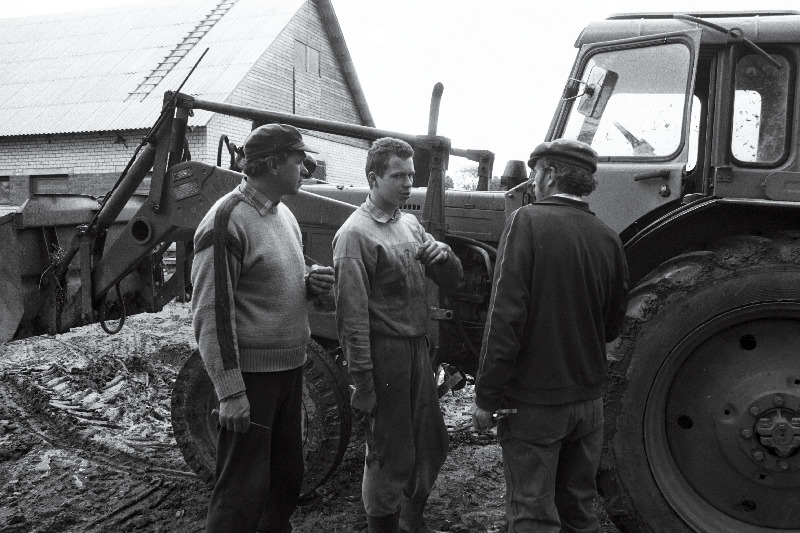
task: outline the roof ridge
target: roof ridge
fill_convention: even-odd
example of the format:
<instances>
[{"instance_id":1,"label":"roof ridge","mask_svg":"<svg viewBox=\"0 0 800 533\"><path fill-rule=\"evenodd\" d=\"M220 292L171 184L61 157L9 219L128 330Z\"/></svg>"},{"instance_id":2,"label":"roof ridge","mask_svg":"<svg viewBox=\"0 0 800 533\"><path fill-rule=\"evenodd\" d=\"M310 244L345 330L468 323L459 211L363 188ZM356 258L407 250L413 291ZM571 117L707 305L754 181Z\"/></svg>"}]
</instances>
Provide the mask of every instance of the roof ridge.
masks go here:
<instances>
[{"instance_id":1,"label":"roof ridge","mask_svg":"<svg viewBox=\"0 0 800 533\"><path fill-rule=\"evenodd\" d=\"M144 100L160 83L169 73L213 27L239 0L220 0L214 8L199 22L195 26L170 52L145 78L134 91L129 93L128 100L135 96L141 96L140 102Z\"/></svg>"}]
</instances>

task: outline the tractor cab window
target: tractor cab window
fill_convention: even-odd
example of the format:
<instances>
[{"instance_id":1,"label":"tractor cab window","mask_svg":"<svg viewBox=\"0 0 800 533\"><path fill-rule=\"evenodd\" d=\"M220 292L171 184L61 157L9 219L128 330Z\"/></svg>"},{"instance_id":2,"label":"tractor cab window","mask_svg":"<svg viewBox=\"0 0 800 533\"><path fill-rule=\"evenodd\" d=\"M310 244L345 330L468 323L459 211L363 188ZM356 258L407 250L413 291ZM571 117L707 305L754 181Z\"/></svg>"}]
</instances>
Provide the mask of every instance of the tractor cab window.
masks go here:
<instances>
[{"instance_id":1,"label":"tractor cab window","mask_svg":"<svg viewBox=\"0 0 800 533\"><path fill-rule=\"evenodd\" d=\"M736 69L734 103L731 136L731 151L733 156L740 164L769 165L778 163L786 156L789 109L790 68L786 58L779 55L770 56L780 64L780 69L760 55L750 54L739 59Z\"/></svg>"},{"instance_id":2,"label":"tractor cab window","mask_svg":"<svg viewBox=\"0 0 800 533\"><path fill-rule=\"evenodd\" d=\"M691 51L684 43L671 43L658 46L649 46L603 51L591 56L585 65L581 79L573 81L576 93L563 136L589 143L601 157L616 158L668 158L680 150L691 65Z\"/></svg>"}]
</instances>

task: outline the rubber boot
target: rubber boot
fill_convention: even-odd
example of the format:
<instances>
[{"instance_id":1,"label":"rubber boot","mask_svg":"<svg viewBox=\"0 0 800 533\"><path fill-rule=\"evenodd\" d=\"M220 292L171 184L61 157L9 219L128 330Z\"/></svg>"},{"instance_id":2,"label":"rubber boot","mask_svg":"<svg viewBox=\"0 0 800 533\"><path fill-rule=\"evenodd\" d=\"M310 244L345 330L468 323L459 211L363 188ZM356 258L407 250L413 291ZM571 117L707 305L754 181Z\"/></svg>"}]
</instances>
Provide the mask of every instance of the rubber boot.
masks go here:
<instances>
[{"instance_id":1,"label":"rubber boot","mask_svg":"<svg viewBox=\"0 0 800 533\"><path fill-rule=\"evenodd\" d=\"M424 531L424 523L423 514L425 502L414 501L404 496L401 506L399 529L400 533L417 533L418 529Z\"/></svg>"},{"instance_id":2,"label":"rubber boot","mask_svg":"<svg viewBox=\"0 0 800 533\"><path fill-rule=\"evenodd\" d=\"M376 517L367 515L368 533L398 533L399 521L399 511L391 515L381 516Z\"/></svg>"},{"instance_id":3,"label":"rubber boot","mask_svg":"<svg viewBox=\"0 0 800 533\"><path fill-rule=\"evenodd\" d=\"M399 525L399 533L436 533L436 531L429 528L425 523L423 515L426 501L415 501L408 498L404 497L401 507Z\"/></svg>"}]
</instances>

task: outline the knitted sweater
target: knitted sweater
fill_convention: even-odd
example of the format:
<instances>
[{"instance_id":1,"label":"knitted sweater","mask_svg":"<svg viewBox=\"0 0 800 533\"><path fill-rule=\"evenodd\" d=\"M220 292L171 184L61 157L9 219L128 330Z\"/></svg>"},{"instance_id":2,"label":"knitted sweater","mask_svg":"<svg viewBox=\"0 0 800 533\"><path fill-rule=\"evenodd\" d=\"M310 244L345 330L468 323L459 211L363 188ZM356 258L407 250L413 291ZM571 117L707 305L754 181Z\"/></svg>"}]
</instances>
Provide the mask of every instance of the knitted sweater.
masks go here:
<instances>
[{"instance_id":1,"label":"knitted sweater","mask_svg":"<svg viewBox=\"0 0 800 533\"><path fill-rule=\"evenodd\" d=\"M194 330L200 353L219 399L245 390L241 372L273 372L287 370L303 365L306 359L306 345L310 335L306 304L305 269L300 229L291 211L281 203L273 204L244 180L241 185L217 201L200 223L194 237L195 251L191 277L193 286L192 306Z\"/></svg>"}]
</instances>

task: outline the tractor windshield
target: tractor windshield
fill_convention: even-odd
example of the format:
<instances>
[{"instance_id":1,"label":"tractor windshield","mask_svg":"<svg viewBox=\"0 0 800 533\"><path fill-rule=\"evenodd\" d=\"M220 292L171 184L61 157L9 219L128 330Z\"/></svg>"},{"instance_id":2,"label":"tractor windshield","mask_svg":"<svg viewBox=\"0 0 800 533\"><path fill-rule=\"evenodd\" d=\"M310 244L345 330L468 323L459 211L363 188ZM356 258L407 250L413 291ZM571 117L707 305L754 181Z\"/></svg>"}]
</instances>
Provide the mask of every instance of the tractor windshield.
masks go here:
<instances>
[{"instance_id":1,"label":"tractor windshield","mask_svg":"<svg viewBox=\"0 0 800 533\"><path fill-rule=\"evenodd\" d=\"M672 155L680 148L687 93L690 78L691 50L681 42L662 45L615 49L594 54L586 62L580 80L579 96L574 99L563 137L580 140L593 146L601 157L644 158L664 158Z\"/></svg>"}]
</instances>

